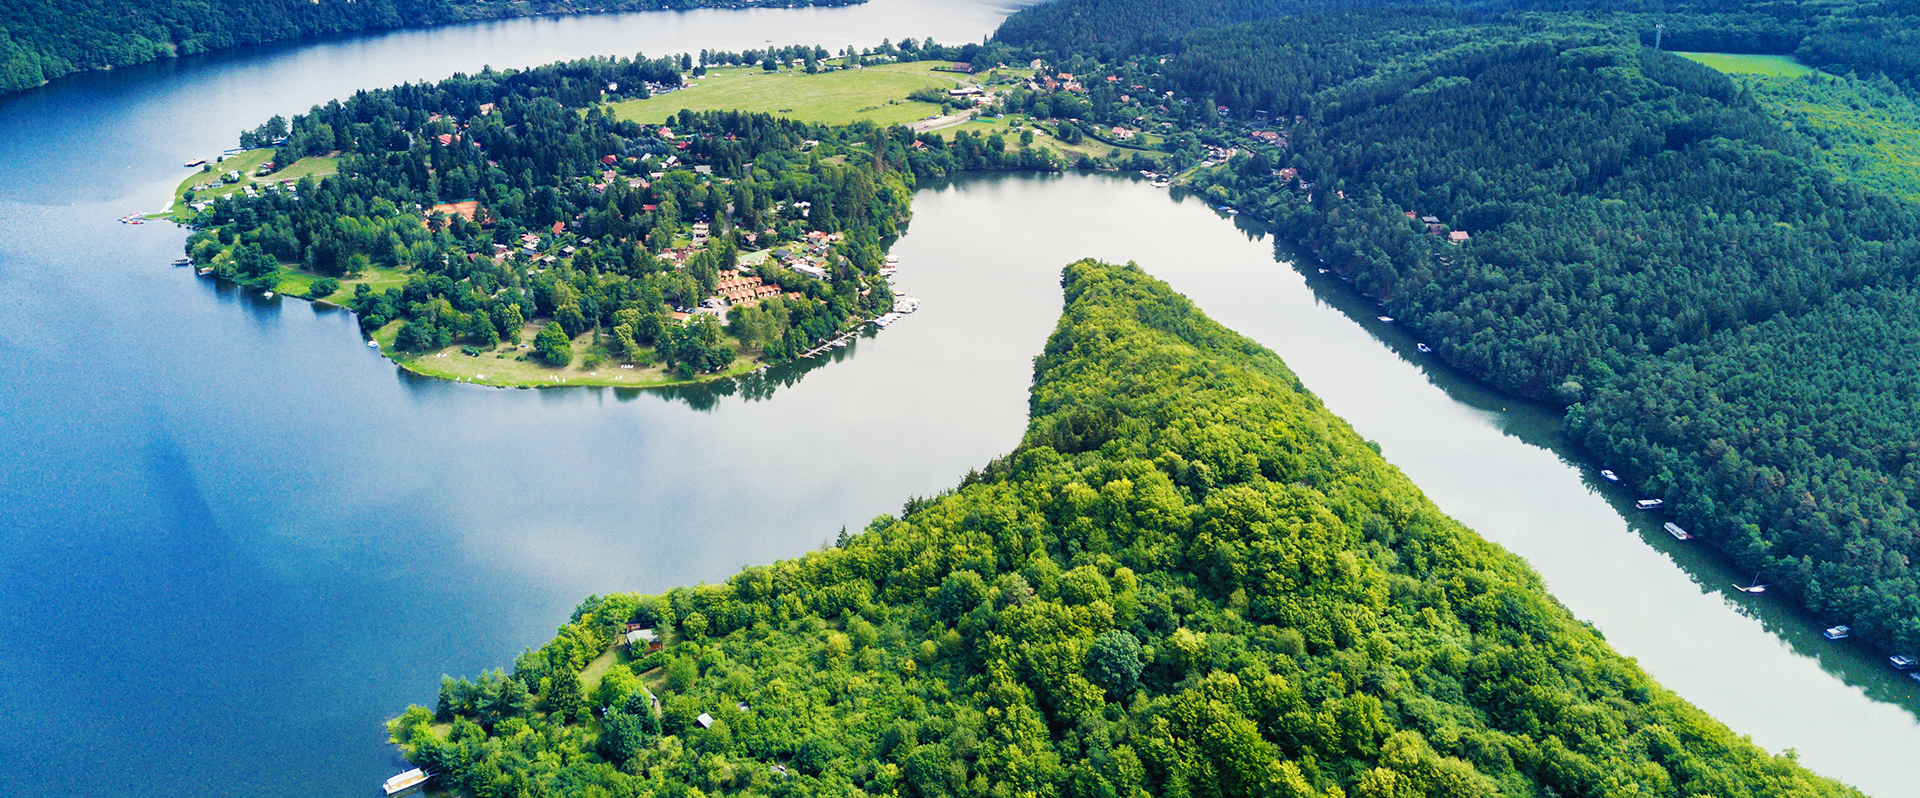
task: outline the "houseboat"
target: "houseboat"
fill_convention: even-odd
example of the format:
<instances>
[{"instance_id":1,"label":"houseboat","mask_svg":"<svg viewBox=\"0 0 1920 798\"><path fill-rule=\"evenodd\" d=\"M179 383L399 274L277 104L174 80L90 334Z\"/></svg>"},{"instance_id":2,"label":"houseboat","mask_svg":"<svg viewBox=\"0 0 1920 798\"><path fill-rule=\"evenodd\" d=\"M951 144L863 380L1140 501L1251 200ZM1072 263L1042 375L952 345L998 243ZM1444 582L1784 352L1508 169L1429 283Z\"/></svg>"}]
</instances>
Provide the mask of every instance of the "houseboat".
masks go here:
<instances>
[{"instance_id":1,"label":"houseboat","mask_svg":"<svg viewBox=\"0 0 1920 798\"><path fill-rule=\"evenodd\" d=\"M384 782L383 789L386 796L393 796L415 790L425 783L427 776L421 768L414 768L391 777Z\"/></svg>"},{"instance_id":2,"label":"houseboat","mask_svg":"<svg viewBox=\"0 0 1920 798\"><path fill-rule=\"evenodd\" d=\"M1642 499L1635 502L1635 508L1641 510L1649 510L1658 509L1664 506L1664 500L1656 498L1654 499Z\"/></svg>"},{"instance_id":3,"label":"houseboat","mask_svg":"<svg viewBox=\"0 0 1920 798\"><path fill-rule=\"evenodd\" d=\"M1894 655L1889 657L1889 662L1891 666L1898 670L1910 670L1920 665L1920 661L1908 656L1902 655Z\"/></svg>"},{"instance_id":4,"label":"houseboat","mask_svg":"<svg viewBox=\"0 0 1920 798\"><path fill-rule=\"evenodd\" d=\"M1828 640L1833 641L1841 640L1850 637L1851 630L1849 626L1845 625L1838 625L1826 629L1823 633L1823 637Z\"/></svg>"},{"instance_id":5,"label":"houseboat","mask_svg":"<svg viewBox=\"0 0 1920 798\"><path fill-rule=\"evenodd\" d=\"M1618 482L1619 478L1615 472L1607 469L1603 469L1598 472L1602 478L1610 482Z\"/></svg>"},{"instance_id":6,"label":"houseboat","mask_svg":"<svg viewBox=\"0 0 1920 798\"><path fill-rule=\"evenodd\" d=\"M1677 540L1682 541L1687 541L1693 539L1692 535L1674 522L1667 522L1662 526L1665 531Z\"/></svg>"}]
</instances>

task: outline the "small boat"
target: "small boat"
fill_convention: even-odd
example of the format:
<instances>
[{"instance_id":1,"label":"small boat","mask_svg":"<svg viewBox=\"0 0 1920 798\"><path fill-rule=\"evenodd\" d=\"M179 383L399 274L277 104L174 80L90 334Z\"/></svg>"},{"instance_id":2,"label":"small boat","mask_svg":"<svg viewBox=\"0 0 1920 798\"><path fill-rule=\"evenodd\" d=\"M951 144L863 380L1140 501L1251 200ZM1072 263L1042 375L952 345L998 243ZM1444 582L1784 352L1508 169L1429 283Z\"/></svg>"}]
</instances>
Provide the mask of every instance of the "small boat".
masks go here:
<instances>
[{"instance_id":1,"label":"small boat","mask_svg":"<svg viewBox=\"0 0 1920 798\"><path fill-rule=\"evenodd\" d=\"M1681 527L1672 522L1667 522L1662 526L1665 531L1677 540L1682 541L1687 541L1693 539L1692 535Z\"/></svg>"},{"instance_id":2,"label":"small boat","mask_svg":"<svg viewBox=\"0 0 1920 798\"><path fill-rule=\"evenodd\" d=\"M215 270L211 267L203 267L196 270L197 275L202 277L212 275Z\"/></svg>"},{"instance_id":3,"label":"small boat","mask_svg":"<svg viewBox=\"0 0 1920 798\"><path fill-rule=\"evenodd\" d=\"M413 790L424 784L428 777L426 773L420 768L414 768L391 777L382 784L386 796L393 796Z\"/></svg>"},{"instance_id":4,"label":"small boat","mask_svg":"<svg viewBox=\"0 0 1920 798\"><path fill-rule=\"evenodd\" d=\"M186 162L183 166L187 168L191 168L203 166L207 163L206 159L202 158Z\"/></svg>"},{"instance_id":5,"label":"small boat","mask_svg":"<svg viewBox=\"0 0 1920 798\"><path fill-rule=\"evenodd\" d=\"M1615 472L1607 469L1603 469L1598 472L1602 478L1610 482L1618 482L1619 478Z\"/></svg>"},{"instance_id":6,"label":"small boat","mask_svg":"<svg viewBox=\"0 0 1920 798\"><path fill-rule=\"evenodd\" d=\"M1904 655L1894 655L1889 657L1889 662L1891 666L1898 670L1911 670L1920 665L1920 660Z\"/></svg>"},{"instance_id":7,"label":"small boat","mask_svg":"<svg viewBox=\"0 0 1920 798\"><path fill-rule=\"evenodd\" d=\"M1390 316L1383 315L1376 317L1379 321L1387 323L1392 323L1395 319Z\"/></svg>"},{"instance_id":8,"label":"small boat","mask_svg":"<svg viewBox=\"0 0 1920 798\"><path fill-rule=\"evenodd\" d=\"M192 262L191 258L179 258L172 261L172 265L177 267L182 266L189 266Z\"/></svg>"},{"instance_id":9,"label":"small boat","mask_svg":"<svg viewBox=\"0 0 1920 798\"><path fill-rule=\"evenodd\" d=\"M263 292L263 298L268 299L272 299L275 295L273 291L269 290Z\"/></svg>"},{"instance_id":10,"label":"small boat","mask_svg":"<svg viewBox=\"0 0 1920 798\"><path fill-rule=\"evenodd\" d=\"M378 342L374 340L368 340L365 345L370 348L379 348Z\"/></svg>"},{"instance_id":11,"label":"small boat","mask_svg":"<svg viewBox=\"0 0 1920 798\"><path fill-rule=\"evenodd\" d=\"M1422 353L1431 353L1432 350L1430 346L1424 343L1416 343L1417 350Z\"/></svg>"},{"instance_id":12,"label":"small boat","mask_svg":"<svg viewBox=\"0 0 1920 798\"><path fill-rule=\"evenodd\" d=\"M1745 593L1754 594L1763 594L1770 585L1762 584L1757 584L1749 586L1743 586L1736 583L1734 586L1739 590Z\"/></svg>"},{"instance_id":13,"label":"small boat","mask_svg":"<svg viewBox=\"0 0 1920 798\"><path fill-rule=\"evenodd\" d=\"M1320 274L1326 274L1329 270L1325 268L1318 268L1317 271Z\"/></svg>"},{"instance_id":14,"label":"small boat","mask_svg":"<svg viewBox=\"0 0 1920 798\"><path fill-rule=\"evenodd\" d=\"M1909 677L1917 682L1920 682L1920 672L1916 672L1912 673L1909 673Z\"/></svg>"},{"instance_id":15,"label":"small boat","mask_svg":"<svg viewBox=\"0 0 1920 798\"><path fill-rule=\"evenodd\" d=\"M1635 502L1635 508L1641 510L1647 510L1658 509L1664 506L1664 499L1642 499Z\"/></svg>"},{"instance_id":16,"label":"small boat","mask_svg":"<svg viewBox=\"0 0 1920 798\"><path fill-rule=\"evenodd\" d=\"M1851 632L1850 627L1845 625L1839 625L1828 628L1824 631L1822 635L1826 640L1835 641L1845 639L1849 637Z\"/></svg>"},{"instance_id":17,"label":"small boat","mask_svg":"<svg viewBox=\"0 0 1920 798\"><path fill-rule=\"evenodd\" d=\"M134 225L140 225L144 223L144 221L140 219L132 219L127 223Z\"/></svg>"}]
</instances>

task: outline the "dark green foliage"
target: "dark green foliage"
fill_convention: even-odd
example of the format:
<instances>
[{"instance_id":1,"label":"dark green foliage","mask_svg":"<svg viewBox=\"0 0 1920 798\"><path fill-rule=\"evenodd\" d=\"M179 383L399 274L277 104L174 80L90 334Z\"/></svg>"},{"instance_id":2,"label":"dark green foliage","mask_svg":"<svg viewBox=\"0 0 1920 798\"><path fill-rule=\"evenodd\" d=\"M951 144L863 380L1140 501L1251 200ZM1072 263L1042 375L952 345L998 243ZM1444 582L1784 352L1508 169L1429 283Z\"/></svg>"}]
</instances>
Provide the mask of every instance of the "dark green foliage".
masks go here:
<instances>
[{"instance_id":1,"label":"dark green foliage","mask_svg":"<svg viewBox=\"0 0 1920 798\"><path fill-rule=\"evenodd\" d=\"M564 367L572 362L573 356L570 338L558 322L544 326L534 339L534 353L546 364L555 367ZM403 332L414 324L410 322L408 328L403 328Z\"/></svg>"},{"instance_id":2,"label":"dark green foliage","mask_svg":"<svg viewBox=\"0 0 1920 798\"><path fill-rule=\"evenodd\" d=\"M10 0L0 8L0 93L22 90L74 72L138 64L180 55L193 55L233 46L341 33L442 24L467 20L573 12L583 10L579 5L551 0L517 3L486 2L482 0L362 0L358 2L317 2L313 0L95 0L71 3L60 0ZM858 0L605 0L594 5L592 11L630 11L668 8L818 5L851 5Z\"/></svg>"},{"instance_id":3,"label":"dark green foliage","mask_svg":"<svg viewBox=\"0 0 1920 798\"><path fill-rule=\"evenodd\" d=\"M1775 796L1857 795L1747 742L1658 686L1554 602L1522 562L1450 521L1344 423L1328 414L1272 354L1207 320L1179 296L1134 268L1083 262L1068 267L1066 314L1037 362L1030 431L1017 451L901 518L882 517L842 545L658 597L591 597L550 645L521 659L516 675L569 676L645 602L707 619L703 629L671 639L659 738L633 750L627 720L567 724L549 716L433 732L422 709L395 722L411 761L442 773L448 788L470 795L509 781L523 794L689 794L1146 796L1660 795ZM1109 696L1120 675L1139 679L1131 695Z\"/></svg>"},{"instance_id":4,"label":"dark green foliage","mask_svg":"<svg viewBox=\"0 0 1920 798\"><path fill-rule=\"evenodd\" d=\"M1089 675L1093 682L1106 690L1109 695L1122 699L1131 694L1137 685L1139 676L1144 666L1139 641L1127 631L1110 630L1098 636L1088 651L1087 660Z\"/></svg>"},{"instance_id":5,"label":"dark green foliage","mask_svg":"<svg viewBox=\"0 0 1920 798\"><path fill-rule=\"evenodd\" d=\"M1910 504L1908 442L1920 439L1897 359L1919 333L1920 316L1890 310L1911 305L1920 256L1920 208L1823 168L1816 141L1783 126L1725 75L1649 48L1578 15L1509 18L1401 13L1304 17L1194 34L1155 77L1199 100L1238 109L1226 117L1185 117L1202 141L1246 141L1233 115L1266 110L1291 145L1197 174L1189 189L1275 221L1322 264L1379 299L1450 362L1510 392L1570 404L1569 427L1609 466L1650 495L1664 497L1680 521L1833 621L1850 623L1862 637L1900 652L1920 649L1920 516ZM1883 370L1864 368L1853 345L1870 346L1892 358ZM1435 232L1471 234L1456 247ZM1434 227L1408 217L1438 217Z\"/></svg>"}]
</instances>

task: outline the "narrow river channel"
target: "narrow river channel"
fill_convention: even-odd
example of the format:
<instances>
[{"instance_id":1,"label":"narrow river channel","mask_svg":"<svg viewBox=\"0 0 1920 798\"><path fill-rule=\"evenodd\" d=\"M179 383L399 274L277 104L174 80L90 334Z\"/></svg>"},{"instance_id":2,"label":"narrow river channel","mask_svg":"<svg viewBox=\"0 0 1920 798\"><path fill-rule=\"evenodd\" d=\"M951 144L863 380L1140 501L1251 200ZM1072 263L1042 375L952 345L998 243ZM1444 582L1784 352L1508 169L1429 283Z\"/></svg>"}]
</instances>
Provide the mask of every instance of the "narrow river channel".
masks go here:
<instances>
[{"instance_id":1,"label":"narrow river channel","mask_svg":"<svg viewBox=\"0 0 1920 798\"><path fill-rule=\"evenodd\" d=\"M721 580L743 565L792 556L919 495L937 492L1019 440L1032 364L1059 311L1058 269L1078 256L1138 261L1225 323L1278 351L1312 388L1456 517L1531 560L1561 600L1667 685L1771 750L1798 749L1804 763L1884 798L1920 796L1920 691L1861 650L1818 640L1816 620L1728 588L1737 578L1701 549L1676 545L1570 459L1553 410L1514 403L1441 369L1341 285L1275 260L1274 244L1204 207L1121 177L973 176L921 191L900 254L902 283L924 310L822 362L783 368L751 384L668 394L605 390L507 391L409 378L359 344L349 315L230 290L169 267L184 234L168 225L120 226L118 215L159 207L189 159L217 152L243 127L366 87L592 54L747 48L762 43L872 44L889 35L978 40L1010 10L1000 3L878 0L853 8L660 13L508 21L254 50L78 78L0 101L0 662L0 789L12 795L366 794L398 765L378 724L410 702L431 702L438 677L496 667L543 640L585 594Z\"/></svg>"}]
</instances>

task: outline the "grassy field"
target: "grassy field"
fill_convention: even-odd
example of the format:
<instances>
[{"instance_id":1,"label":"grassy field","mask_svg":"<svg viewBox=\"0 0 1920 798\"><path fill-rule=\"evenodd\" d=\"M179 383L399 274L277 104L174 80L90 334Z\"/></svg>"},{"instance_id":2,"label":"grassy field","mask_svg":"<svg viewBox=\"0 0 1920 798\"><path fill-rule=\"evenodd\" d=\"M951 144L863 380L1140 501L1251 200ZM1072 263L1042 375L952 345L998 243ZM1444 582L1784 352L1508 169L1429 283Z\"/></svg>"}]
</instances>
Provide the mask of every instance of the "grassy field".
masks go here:
<instances>
[{"instance_id":1,"label":"grassy field","mask_svg":"<svg viewBox=\"0 0 1920 798\"><path fill-rule=\"evenodd\" d=\"M1123 159L1133 154L1135 150L1119 148L1085 136L1079 144L1067 144L1051 135L1044 126L1036 125L1023 114L1011 114L1002 119L978 118L940 132L951 138L951 134L963 130L977 135L988 136L998 133L1005 138L1010 149L1018 146L1021 128L1034 131L1034 147L1051 150L1068 164L1075 163L1082 155L1105 157L1117 149ZM1153 146L1159 143L1159 137L1143 135L1136 139L1135 146Z\"/></svg>"},{"instance_id":2,"label":"grassy field","mask_svg":"<svg viewBox=\"0 0 1920 798\"><path fill-rule=\"evenodd\" d=\"M402 270L374 267L353 278L336 278L340 283L340 290L322 299L342 305L351 297L359 284L369 284L375 292L404 287L408 279L408 273ZM312 284L323 276L283 264L283 269L277 276L277 282L272 290L292 296L304 297L309 294Z\"/></svg>"},{"instance_id":3,"label":"grassy field","mask_svg":"<svg viewBox=\"0 0 1920 798\"><path fill-rule=\"evenodd\" d=\"M230 171L239 171L243 178L237 183L221 185L217 188L196 192L194 201L201 201L241 191L245 186L266 184L312 176L316 178L336 174L339 159L316 157L303 158L280 170L263 177L254 178L254 172L271 158L275 152L271 147L246 151L212 164L210 169L197 170L182 181L175 189L173 212L184 208L184 199L188 191L201 184L220 181L220 177Z\"/></svg>"},{"instance_id":4,"label":"grassy field","mask_svg":"<svg viewBox=\"0 0 1920 798\"><path fill-rule=\"evenodd\" d=\"M474 356L465 355L460 346L451 346L437 352L411 354L395 351L394 340L401 323L396 321L376 331L373 337L386 355L407 370L423 376L502 387L608 386L613 387L656 387L704 382L717 378L742 375L760 366L759 362L741 359L723 373L683 379L659 366L626 368L610 363L590 369L581 360L592 347L592 333L582 334L573 341L574 362L563 368L550 367L535 359L531 345L533 338L544 325L529 325L521 331L520 341Z\"/></svg>"},{"instance_id":5,"label":"grassy field","mask_svg":"<svg viewBox=\"0 0 1920 798\"><path fill-rule=\"evenodd\" d=\"M729 67L712 70L692 88L650 98L616 103L611 106L618 118L658 124L680 110L735 110L772 113L810 123L843 124L864 120L887 126L905 124L941 112L938 105L908 100L907 95L922 88L952 89L968 76L933 71L931 61L830 72L814 75L791 71L767 73L758 67Z\"/></svg>"},{"instance_id":6,"label":"grassy field","mask_svg":"<svg viewBox=\"0 0 1920 798\"><path fill-rule=\"evenodd\" d=\"M1815 71L1790 56L1691 52L1676 52L1673 54L1681 56L1728 74L1759 75L1778 77L1798 77Z\"/></svg>"}]
</instances>

